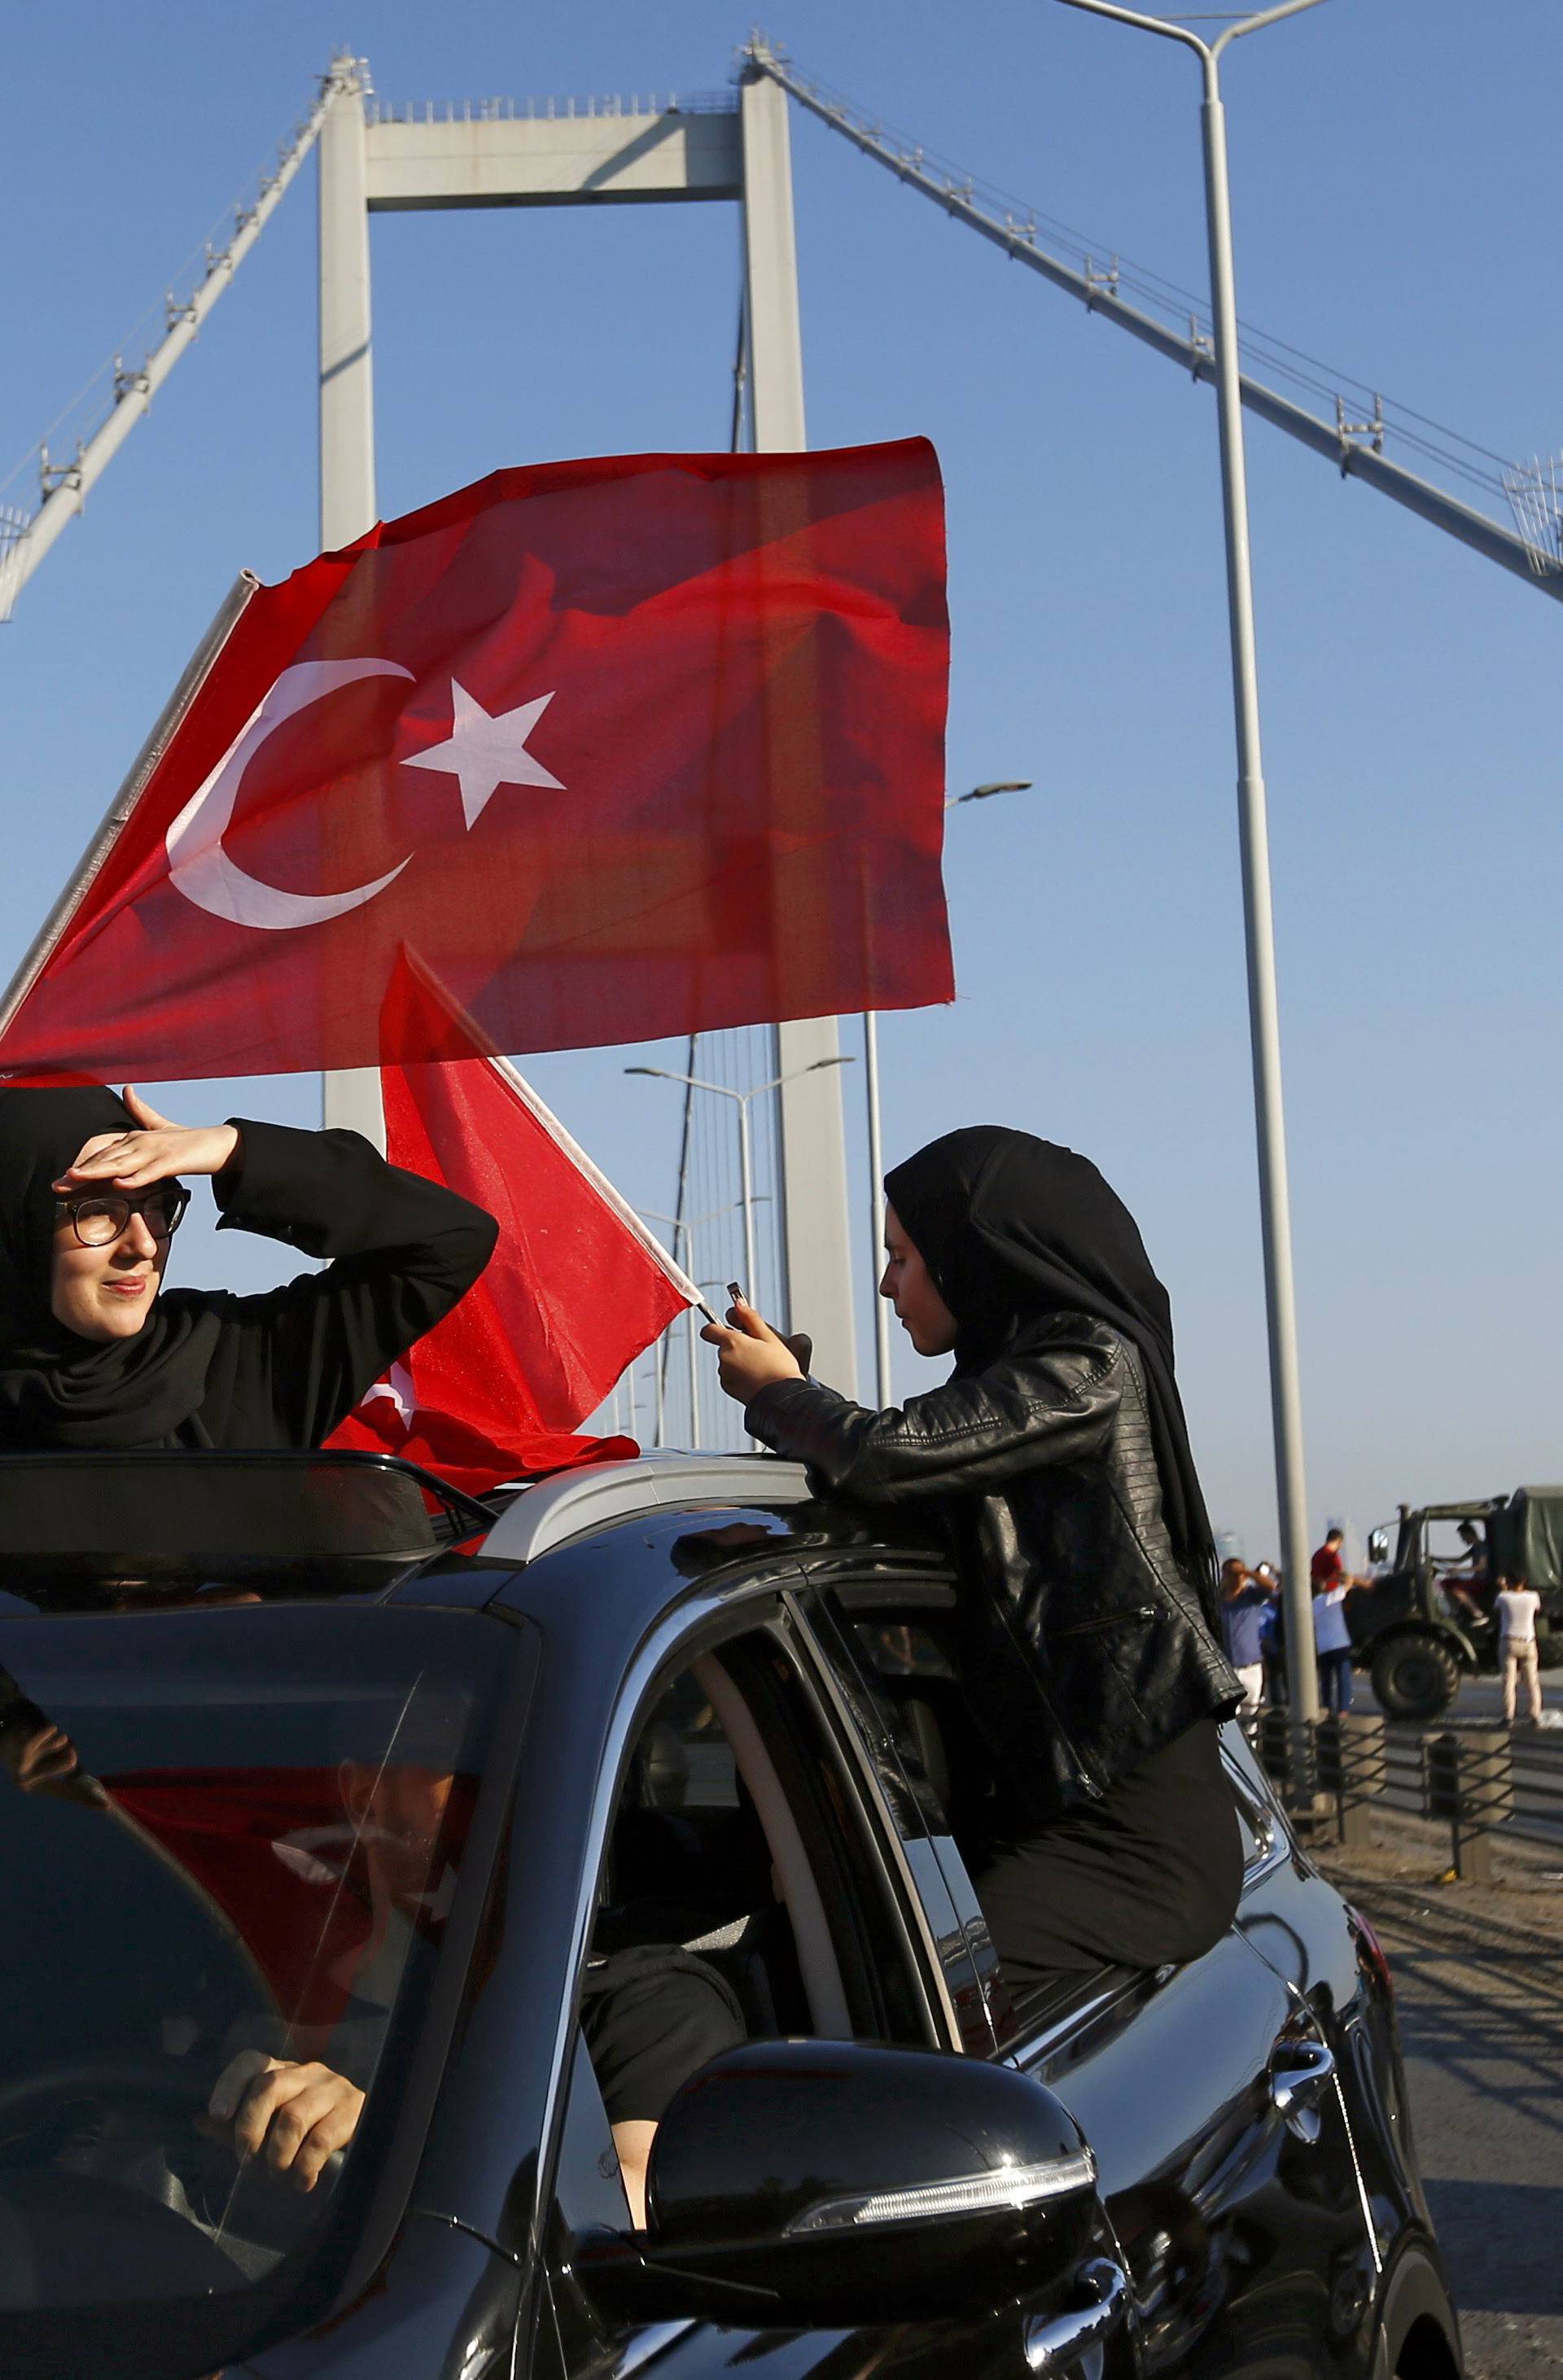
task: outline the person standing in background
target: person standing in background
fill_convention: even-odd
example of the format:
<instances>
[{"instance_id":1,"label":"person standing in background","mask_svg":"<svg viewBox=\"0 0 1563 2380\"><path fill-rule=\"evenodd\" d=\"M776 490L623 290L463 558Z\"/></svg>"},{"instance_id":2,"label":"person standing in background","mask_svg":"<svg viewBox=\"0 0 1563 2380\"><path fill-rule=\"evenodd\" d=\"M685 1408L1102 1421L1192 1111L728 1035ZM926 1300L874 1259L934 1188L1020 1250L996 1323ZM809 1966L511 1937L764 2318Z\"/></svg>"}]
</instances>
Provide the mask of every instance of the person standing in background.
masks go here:
<instances>
[{"instance_id":1,"label":"person standing in background","mask_svg":"<svg viewBox=\"0 0 1563 2380\"><path fill-rule=\"evenodd\" d=\"M1311 1581L1314 1593L1342 1585L1367 1584L1345 1572L1343 1556L1344 1532L1337 1525L1327 1531L1324 1542L1313 1553L1311 1560Z\"/></svg>"},{"instance_id":2,"label":"person standing in background","mask_svg":"<svg viewBox=\"0 0 1563 2380\"><path fill-rule=\"evenodd\" d=\"M1264 1674L1264 1699L1279 1706L1288 1701L1284 1615L1283 1579L1281 1572L1267 1560L1255 1564L1254 1578L1265 1587L1269 1600L1261 1613L1261 1653Z\"/></svg>"},{"instance_id":3,"label":"person standing in background","mask_svg":"<svg viewBox=\"0 0 1563 2380\"><path fill-rule=\"evenodd\" d=\"M1264 1635L1276 1590L1234 1557L1222 1564L1221 1580L1222 1609L1227 1656L1242 1687L1244 1697L1239 1717L1257 1711L1263 1699L1264 1681Z\"/></svg>"},{"instance_id":4,"label":"person standing in background","mask_svg":"<svg viewBox=\"0 0 1563 2380\"><path fill-rule=\"evenodd\" d=\"M1328 1530L1325 1542L1312 1556L1313 1612L1321 1695L1324 1707L1343 1715L1352 1708L1351 1640L1345 1610L1347 1595L1372 1583L1345 1571L1342 1559L1343 1531L1337 1527Z\"/></svg>"},{"instance_id":5,"label":"person standing in background","mask_svg":"<svg viewBox=\"0 0 1563 2380\"><path fill-rule=\"evenodd\" d=\"M1537 1623L1541 1607L1539 1595L1521 1579L1499 1578L1494 1603L1500 1629L1499 1666L1503 1682L1505 1724L1512 1727L1515 1719L1518 1679L1522 1672L1525 1679L1529 1723L1539 1726L1544 1713L1539 1678Z\"/></svg>"}]
</instances>

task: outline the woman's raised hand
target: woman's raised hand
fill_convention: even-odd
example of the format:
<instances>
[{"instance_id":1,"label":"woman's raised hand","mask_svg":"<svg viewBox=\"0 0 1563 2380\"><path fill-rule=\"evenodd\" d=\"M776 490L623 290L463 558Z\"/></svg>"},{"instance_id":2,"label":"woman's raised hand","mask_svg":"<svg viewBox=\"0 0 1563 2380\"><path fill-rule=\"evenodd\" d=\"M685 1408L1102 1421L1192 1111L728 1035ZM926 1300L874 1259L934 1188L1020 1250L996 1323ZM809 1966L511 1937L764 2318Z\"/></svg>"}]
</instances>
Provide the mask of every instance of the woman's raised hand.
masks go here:
<instances>
[{"instance_id":1,"label":"woman's raised hand","mask_svg":"<svg viewBox=\"0 0 1563 2380\"><path fill-rule=\"evenodd\" d=\"M702 1330L702 1339L718 1349L718 1380L725 1392L745 1405L764 1387L775 1380L803 1378L802 1368L790 1345L745 1301L736 1299L728 1311L727 1328L712 1322Z\"/></svg>"},{"instance_id":2,"label":"woman's raised hand","mask_svg":"<svg viewBox=\"0 0 1563 2380\"><path fill-rule=\"evenodd\" d=\"M174 1176L219 1174L233 1161L240 1138L234 1126L180 1127L157 1112L133 1087L127 1087L122 1096L139 1129L92 1136L53 1187L61 1194L96 1183L124 1191L140 1190Z\"/></svg>"}]
</instances>

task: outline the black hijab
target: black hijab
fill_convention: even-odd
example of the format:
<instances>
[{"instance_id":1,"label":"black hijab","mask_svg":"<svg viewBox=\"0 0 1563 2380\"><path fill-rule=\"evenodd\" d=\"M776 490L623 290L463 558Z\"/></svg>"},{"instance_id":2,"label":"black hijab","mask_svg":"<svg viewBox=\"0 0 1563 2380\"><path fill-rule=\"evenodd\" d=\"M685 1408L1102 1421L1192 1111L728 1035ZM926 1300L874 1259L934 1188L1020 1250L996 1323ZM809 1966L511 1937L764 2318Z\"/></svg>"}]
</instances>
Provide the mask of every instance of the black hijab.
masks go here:
<instances>
[{"instance_id":1,"label":"black hijab","mask_svg":"<svg viewBox=\"0 0 1563 2380\"><path fill-rule=\"evenodd\" d=\"M124 1103L106 1087L0 1089L0 1451L39 1447L117 1449L169 1445L201 1405L218 1330L216 1318L198 1292L159 1293L139 1334L102 1342L82 1338L56 1319L50 1306L55 1196L52 1186L92 1135L138 1128Z\"/></svg>"},{"instance_id":2,"label":"black hijab","mask_svg":"<svg viewBox=\"0 0 1563 2380\"><path fill-rule=\"evenodd\" d=\"M1215 1548L1176 1381L1170 1306L1130 1214L1089 1160L1022 1131L977 1125L943 1135L895 1169L885 1178L886 1195L959 1327L955 1351L958 1373L980 1369L995 1361L1037 1318L1053 1312L1084 1313L1105 1322L1134 1344L1142 1358L1164 1516L1176 1552L1208 1599L1214 1592Z\"/></svg>"}]
</instances>

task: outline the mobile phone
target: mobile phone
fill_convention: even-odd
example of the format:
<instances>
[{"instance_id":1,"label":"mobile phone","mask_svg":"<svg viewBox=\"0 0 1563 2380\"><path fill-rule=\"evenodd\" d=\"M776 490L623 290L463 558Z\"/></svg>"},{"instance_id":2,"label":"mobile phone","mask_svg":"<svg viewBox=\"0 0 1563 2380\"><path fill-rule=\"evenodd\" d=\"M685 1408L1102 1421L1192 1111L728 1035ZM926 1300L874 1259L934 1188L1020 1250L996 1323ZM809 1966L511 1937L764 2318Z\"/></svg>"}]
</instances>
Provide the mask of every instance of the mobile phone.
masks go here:
<instances>
[{"instance_id":1,"label":"mobile phone","mask_svg":"<svg viewBox=\"0 0 1563 2380\"><path fill-rule=\"evenodd\" d=\"M737 1281L730 1281L727 1285L728 1294L730 1298L737 1302L747 1303L739 1284Z\"/></svg>"}]
</instances>

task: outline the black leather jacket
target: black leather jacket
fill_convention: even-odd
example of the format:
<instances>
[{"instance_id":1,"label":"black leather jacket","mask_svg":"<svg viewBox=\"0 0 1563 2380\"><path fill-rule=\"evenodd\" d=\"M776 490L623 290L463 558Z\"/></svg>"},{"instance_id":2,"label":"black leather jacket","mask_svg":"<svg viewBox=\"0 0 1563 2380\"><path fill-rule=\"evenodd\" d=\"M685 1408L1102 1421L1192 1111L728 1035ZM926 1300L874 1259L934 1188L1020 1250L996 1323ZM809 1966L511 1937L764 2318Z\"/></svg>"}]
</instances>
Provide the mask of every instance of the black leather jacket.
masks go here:
<instances>
[{"instance_id":1,"label":"black leather jacket","mask_svg":"<svg viewBox=\"0 0 1563 2380\"><path fill-rule=\"evenodd\" d=\"M1241 1692L1215 1637L1215 1614L1178 1565L1164 1523L1140 1357L1131 1343L1093 1317L1055 1313L991 1366L881 1413L867 1410L811 1379L772 1382L748 1406L749 1431L778 1452L803 1461L830 1490L872 1503L935 1499L954 1536L969 1624L968 1675L973 1711L1014 1797L1017 1826L1040 1824L1068 1805L1098 1799L1115 1780L1203 1718L1230 1716Z\"/></svg>"}]
</instances>

